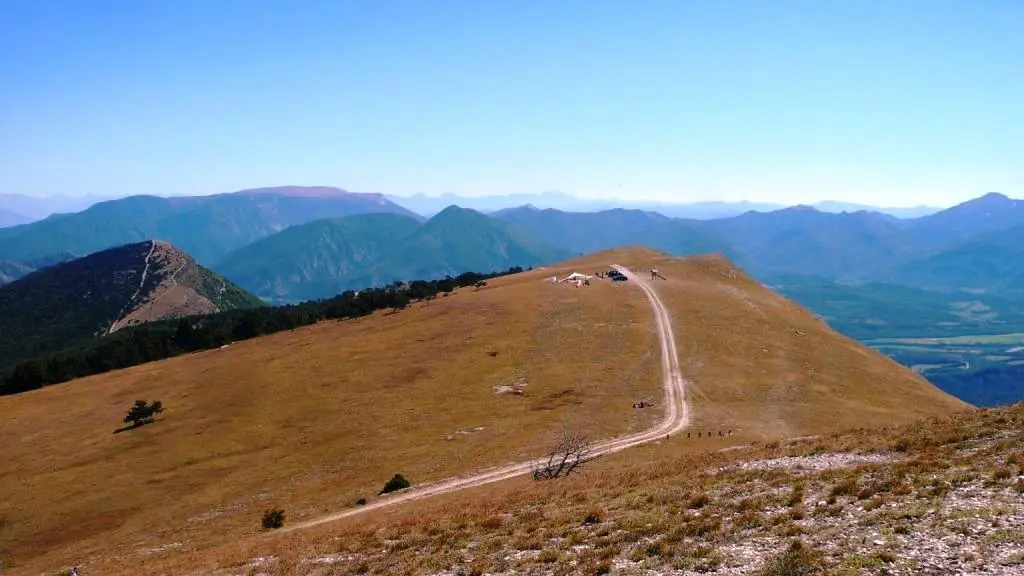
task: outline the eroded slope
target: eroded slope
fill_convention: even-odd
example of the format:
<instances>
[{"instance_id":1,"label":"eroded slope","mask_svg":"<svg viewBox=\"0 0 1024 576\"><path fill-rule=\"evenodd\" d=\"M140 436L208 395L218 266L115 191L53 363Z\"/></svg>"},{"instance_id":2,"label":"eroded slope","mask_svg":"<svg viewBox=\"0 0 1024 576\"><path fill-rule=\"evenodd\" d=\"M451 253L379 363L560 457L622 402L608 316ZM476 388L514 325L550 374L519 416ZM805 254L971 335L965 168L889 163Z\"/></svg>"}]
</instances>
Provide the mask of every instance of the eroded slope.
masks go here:
<instances>
[{"instance_id":1,"label":"eroded slope","mask_svg":"<svg viewBox=\"0 0 1024 576\"><path fill-rule=\"evenodd\" d=\"M232 309L258 306L262 304L258 299L222 277L199 265L187 254L169 243L156 241L151 243L152 249L148 256L148 268L158 278L147 292L138 294L127 304L126 309L110 327L111 332L142 323L218 312Z\"/></svg>"}]
</instances>

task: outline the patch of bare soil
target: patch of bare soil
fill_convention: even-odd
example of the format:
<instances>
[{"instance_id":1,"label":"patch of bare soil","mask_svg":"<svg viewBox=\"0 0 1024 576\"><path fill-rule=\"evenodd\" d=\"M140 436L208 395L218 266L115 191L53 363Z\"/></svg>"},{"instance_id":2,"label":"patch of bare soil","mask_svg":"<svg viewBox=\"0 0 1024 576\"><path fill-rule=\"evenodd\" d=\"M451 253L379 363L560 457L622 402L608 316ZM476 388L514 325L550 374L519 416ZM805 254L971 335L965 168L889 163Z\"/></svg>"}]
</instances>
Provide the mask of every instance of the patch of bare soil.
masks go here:
<instances>
[{"instance_id":1,"label":"patch of bare soil","mask_svg":"<svg viewBox=\"0 0 1024 576\"><path fill-rule=\"evenodd\" d=\"M494 392L497 394L503 394L524 395L528 382L525 377L520 377L510 384L500 384L493 387Z\"/></svg>"}]
</instances>

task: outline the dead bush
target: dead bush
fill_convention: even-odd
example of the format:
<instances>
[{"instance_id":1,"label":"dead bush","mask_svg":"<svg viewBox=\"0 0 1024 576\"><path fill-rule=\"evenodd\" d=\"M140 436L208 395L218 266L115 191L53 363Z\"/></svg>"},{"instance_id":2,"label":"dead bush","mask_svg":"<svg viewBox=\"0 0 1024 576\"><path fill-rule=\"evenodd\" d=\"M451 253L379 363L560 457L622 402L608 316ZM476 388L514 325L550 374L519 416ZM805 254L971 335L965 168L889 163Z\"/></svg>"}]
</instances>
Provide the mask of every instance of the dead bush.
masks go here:
<instances>
[{"instance_id":1,"label":"dead bush","mask_svg":"<svg viewBox=\"0 0 1024 576\"><path fill-rule=\"evenodd\" d=\"M588 462L595 460L598 456L593 454L592 443L586 435L580 432L565 431L557 446L549 455L546 460L535 464L533 471L534 480L552 479L569 475Z\"/></svg>"}]
</instances>

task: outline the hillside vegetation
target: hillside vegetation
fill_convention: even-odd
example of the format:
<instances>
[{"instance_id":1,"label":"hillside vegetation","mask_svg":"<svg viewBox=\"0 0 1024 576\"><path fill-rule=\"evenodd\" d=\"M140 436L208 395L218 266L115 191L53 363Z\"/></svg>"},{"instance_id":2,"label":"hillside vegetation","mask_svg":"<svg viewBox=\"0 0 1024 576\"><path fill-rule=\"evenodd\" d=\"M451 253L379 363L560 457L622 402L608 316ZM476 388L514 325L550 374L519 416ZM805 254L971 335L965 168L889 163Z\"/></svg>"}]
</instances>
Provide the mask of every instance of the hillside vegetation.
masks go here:
<instances>
[{"instance_id":1,"label":"hillside vegetation","mask_svg":"<svg viewBox=\"0 0 1024 576\"><path fill-rule=\"evenodd\" d=\"M500 224L491 225L478 213L451 205L417 230L382 221L381 228L353 223L345 226L323 222L304 229L302 224L361 214L397 214L422 222L421 218L377 195L351 193L328 187L277 187L204 197L161 198L140 196L99 203L81 213L55 216L29 225L0 229L0 261L13 262L2 269L8 279L25 272L26 261L64 252L78 254L153 237L169 241L263 297L280 302L332 296L339 290L382 284L407 278L430 278L472 270L481 272L550 261L584 253L627 245L646 245L673 255L721 252L764 283L786 275L816 276L830 281L887 283L940 291L975 290L1015 294L1024 289L1024 250L1019 235L1024 226L1024 202L991 193L948 209L917 218L900 219L877 212L830 213L803 206L704 220L673 218L651 211L616 209L585 213L523 207L500 210L490 216ZM384 230L394 230L387 240L408 240L399 249L381 245ZM506 251L519 258L503 258Z\"/></svg>"},{"instance_id":2,"label":"hillside vegetation","mask_svg":"<svg viewBox=\"0 0 1024 576\"><path fill-rule=\"evenodd\" d=\"M366 285L376 285L406 278L434 278L469 270L487 271L504 269L512 265L527 266L549 263L567 258L572 254L565 250L554 248L503 222L497 221L475 211L452 206L438 214L403 239L400 244L383 259L371 267L367 277L356 282Z\"/></svg>"},{"instance_id":3,"label":"hillside vegetation","mask_svg":"<svg viewBox=\"0 0 1024 576\"><path fill-rule=\"evenodd\" d=\"M756 283L723 258L699 257L679 260L642 248L601 253L551 267L503 277L395 312L380 312L344 322L327 322L30 392L0 398L0 442L9 447L0 490L12 496L0 502L0 517L32 519L4 525L6 564L14 574L53 570L74 562L108 575L147 569L184 573L219 562L210 547L239 548L237 543L257 534L264 509L286 509L288 522L299 522L352 506L360 497L372 499L397 471L416 485L544 453L566 426L600 440L647 428L661 416L659 355L649 303L633 283L596 279L583 287L543 282L546 277L622 264L641 274L655 266L669 279L653 284L672 315L697 431L721 431L714 445L738 445L759 440L913 421L923 416L944 415L966 407L898 364L835 333L808 312ZM592 464L594 472L605 475L628 463L652 459L666 463L707 446L676 434L659 447L631 450ZM128 405L138 398L160 398L165 409L156 423L125 434L110 434ZM486 489L458 496L463 508L475 510L467 499ZM632 408L640 400L654 401L652 408ZM429 531L430 516L413 521Z\"/></svg>"},{"instance_id":4,"label":"hillside vegetation","mask_svg":"<svg viewBox=\"0 0 1024 576\"><path fill-rule=\"evenodd\" d=\"M0 285L6 284L25 276L37 270L75 259L74 255L60 253L58 254L52 254L46 257L27 260L0 260Z\"/></svg>"},{"instance_id":5,"label":"hillside vegetation","mask_svg":"<svg viewBox=\"0 0 1024 576\"><path fill-rule=\"evenodd\" d=\"M393 252L405 237L414 231L420 224L415 218L397 214L365 214L336 219L317 220L303 225L295 226L246 246L226 256L217 266L218 271L256 294L274 301L295 301L330 297L352 288L363 288L368 286L353 286L352 279L361 275L363 271ZM473 270L484 271L473 268L463 268L456 273ZM404 279L420 277L410 276Z\"/></svg>"},{"instance_id":6,"label":"hillside vegetation","mask_svg":"<svg viewBox=\"0 0 1024 576\"><path fill-rule=\"evenodd\" d=\"M4 260L0 262L0 285L11 282L32 272L35 269L21 261L9 260Z\"/></svg>"},{"instance_id":7,"label":"hillside vegetation","mask_svg":"<svg viewBox=\"0 0 1024 576\"><path fill-rule=\"evenodd\" d=\"M892 284L871 283L850 285L832 282L821 278L789 276L776 279L771 284L773 289L808 306L838 331L857 339L916 371L941 388L972 404L990 406L1014 402L1024 398L1020 375L1024 366L1024 312L1019 305L1019 297L1011 293L963 290L939 292Z\"/></svg>"},{"instance_id":8,"label":"hillside vegetation","mask_svg":"<svg viewBox=\"0 0 1024 576\"><path fill-rule=\"evenodd\" d=\"M260 296L276 302L297 302L305 299L328 298L346 290L383 286L412 279L433 280L468 272L487 273L517 266L527 267L564 259L570 255L568 251L552 248L507 224L471 210L451 206L424 223L404 216L388 214L369 214L313 222L286 230L232 253L216 267L218 271Z\"/></svg>"},{"instance_id":9,"label":"hillside vegetation","mask_svg":"<svg viewBox=\"0 0 1024 576\"><path fill-rule=\"evenodd\" d=\"M775 277L767 284L773 289L813 310L837 330L855 339L947 337L986 334L1024 332L1024 310L1019 305L1019 298L1009 293L959 291L945 292L926 290L903 285L882 283L843 284L818 277L790 275Z\"/></svg>"},{"instance_id":10,"label":"hillside vegetation","mask_svg":"<svg viewBox=\"0 0 1024 576\"><path fill-rule=\"evenodd\" d=\"M1017 227L1002 233L989 235L990 239L973 239L945 250L927 254L900 264L877 275L892 282L914 286L924 286L942 290L972 289L995 292L1006 291L1017 293L1024 291L1024 247L1012 246L1011 241L1024 242L1024 227Z\"/></svg>"},{"instance_id":11,"label":"hillside vegetation","mask_svg":"<svg viewBox=\"0 0 1024 576\"><path fill-rule=\"evenodd\" d=\"M591 213L575 213L549 209L542 210L527 206L495 212L491 217L509 222L533 236L553 246L561 247L574 253L587 253L631 245L645 245L676 256L704 253L721 253L733 258L739 254L731 243L722 235L711 230L708 222L668 218L660 213L636 210L615 209Z\"/></svg>"},{"instance_id":12,"label":"hillside vegetation","mask_svg":"<svg viewBox=\"0 0 1024 576\"><path fill-rule=\"evenodd\" d=\"M526 207L496 211L494 218L505 220L554 246L579 252L640 243L673 255L713 252L723 253L760 280L770 282L776 277L796 274L840 281L895 283L930 290L953 290L963 288L1021 291L1024 287L1024 247L1021 243L1021 231L1024 227L1024 201L1011 199L999 194L988 194L949 209L918 218L901 220L878 212L827 213L802 205L769 212L749 212L731 217L706 220L674 219L653 212L617 209L594 213L576 213Z\"/></svg>"},{"instance_id":13,"label":"hillside vegetation","mask_svg":"<svg viewBox=\"0 0 1024 576\"><path fill-rule=\"evenodd\" d=\"M83 258L55 265L33 273L0 288L0 368L30 357L46 354L67 346L115 332L125 327L147 322L263 305L260 301L231 283L198 265L186 254L167 243L148 241L102 251Z\"/></svg>"},{"instance_id":14,"label":"hillside vegetation","mask_svg":"<svg viewBox=\"0 0 1024 576\"><path fill-rule=\"evenodd\" d=\"M414 299L433 300L439 295L446 296L459 287L475 286L493 277L521 272L521 268L514 267L506 271L484 275L468 273L433 281L416 280L405 284L345 292L331 299L311 301L289 306L239 308L171 321L152 321L127 327L101 338L83 336L71 345L37 354L15 365L4 377L0 386L0 394L15 394L74 379L173 357L190 352L222 347L234 341L244 340L313 324L322 320L336 320L356 318L384 309L395 311L405 309ZM205 280L213 276L209 274L200 278Z\"/></svg>"}]
</instances>

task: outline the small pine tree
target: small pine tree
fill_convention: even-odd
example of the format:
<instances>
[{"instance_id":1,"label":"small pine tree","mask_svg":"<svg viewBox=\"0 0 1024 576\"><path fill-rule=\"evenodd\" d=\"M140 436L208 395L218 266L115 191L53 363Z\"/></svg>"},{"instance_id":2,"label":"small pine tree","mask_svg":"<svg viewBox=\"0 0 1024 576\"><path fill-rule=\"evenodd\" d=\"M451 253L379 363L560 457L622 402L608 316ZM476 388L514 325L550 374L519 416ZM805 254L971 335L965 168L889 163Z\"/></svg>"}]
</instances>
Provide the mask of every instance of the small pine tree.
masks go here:
<instances>
[{"instance_id":1,"label":"small pine tree","mask_svg":"<svg viewBox=\"0 0 1024 576\"><path fill-rule=\"evenodd\" d=\"M150 404L145 400L136 400L127 413L123 421L126 423L131 423L132 427L137 427L154 421L156 414L163 412L162 402L158 400Z\"/></svg>"},{"instance_id":2,"label":"small pine tree","mask_svg":"<svg viewBox=\"0 0 1024 576\"><path fill-rule=\"evenodd\" d=\"M381 495L400 490L410 487L410 483L402 474L395 474L385 485L379 494Z\"/></svg>"},{"instance_id":3,"label":"small pine tree","mask_svg":"<svg viewBox=\"0 0 1024 576\"><path fill-rule=\"evenodd\" d=\"M265 512L262 519L262 527L267 530L280 528L284 525L285 517L285 512L281 509L274 508Z\"/></svg>"}]
</instances>

